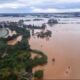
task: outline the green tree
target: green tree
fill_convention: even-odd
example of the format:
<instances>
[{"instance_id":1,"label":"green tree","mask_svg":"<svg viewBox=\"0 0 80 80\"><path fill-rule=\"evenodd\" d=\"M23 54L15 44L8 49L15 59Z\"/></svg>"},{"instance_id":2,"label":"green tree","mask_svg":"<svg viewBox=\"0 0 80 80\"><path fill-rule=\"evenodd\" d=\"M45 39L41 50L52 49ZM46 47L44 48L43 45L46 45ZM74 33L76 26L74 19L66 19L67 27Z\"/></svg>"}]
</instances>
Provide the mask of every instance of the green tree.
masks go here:
<instances>
[{"instance_id":1,"label":"green tree","mask_svg":"<svg viewBox=\"0 0 80 80\"><path fill-rule=\"evenodd\" d=\"M38 79L36 80L41 79L42 80L43 78L43 70L37 70L36 72L35 70L34 77L34 78Z\"/></svg>"}]
</instances>

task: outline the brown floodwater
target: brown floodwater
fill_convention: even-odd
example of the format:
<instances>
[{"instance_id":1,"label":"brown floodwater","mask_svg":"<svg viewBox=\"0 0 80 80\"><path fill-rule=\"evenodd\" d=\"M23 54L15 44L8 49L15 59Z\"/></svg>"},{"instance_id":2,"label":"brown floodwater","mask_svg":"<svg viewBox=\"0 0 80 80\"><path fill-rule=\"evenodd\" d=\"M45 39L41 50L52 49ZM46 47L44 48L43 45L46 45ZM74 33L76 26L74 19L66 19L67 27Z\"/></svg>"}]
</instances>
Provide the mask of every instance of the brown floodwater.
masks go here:
<instances>
[{"instance_id":1,"label":"brown floodwater","mask_svg":"<svg viewBox=\"0 0 80 80\"><path fill-rule=\"evenodd\" d=\"M33 37L32 36L29 42L31 46L32 49L37 49L43 51L48 57L48 61L47 65L43 66L39 66L33 69L33 72L38 69L44 70L44 80L55 79L80 79L80 61L79 63L80 59L80 24L59 24L55 25L52 27L49 26L46 28L52 31L52 36L49 40L37 38L36 36L35 38Z\"/></svg>"}]
</instances>

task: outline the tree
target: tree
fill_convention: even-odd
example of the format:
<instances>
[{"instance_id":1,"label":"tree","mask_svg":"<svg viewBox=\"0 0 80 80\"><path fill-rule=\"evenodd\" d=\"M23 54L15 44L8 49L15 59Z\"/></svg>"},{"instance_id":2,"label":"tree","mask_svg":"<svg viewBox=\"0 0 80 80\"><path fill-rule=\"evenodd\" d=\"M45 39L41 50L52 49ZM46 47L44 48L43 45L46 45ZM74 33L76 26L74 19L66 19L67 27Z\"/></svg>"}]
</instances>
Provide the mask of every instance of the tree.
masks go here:
<instances>
[{"instance_id":1,"label":"tree","mask_svg":"<svg viewBox=\"0 0 80 80\"><path fill-rule=\"evenodd\" d=\"M36 72L35 70L34 77L37 79L41 79L42 80L43 78L43 70L37 70Z\"/></svg>"},{"instance_id":2,"label":"tree","mask_svg":"<svg viewBox=\"0 0 80 80\"><path fill-rule=\"evenodd\" d=\"M49 25L51 26L58 23L59 22L55 19L49 19L48 22Z\"/></svg>"}]
</instances>

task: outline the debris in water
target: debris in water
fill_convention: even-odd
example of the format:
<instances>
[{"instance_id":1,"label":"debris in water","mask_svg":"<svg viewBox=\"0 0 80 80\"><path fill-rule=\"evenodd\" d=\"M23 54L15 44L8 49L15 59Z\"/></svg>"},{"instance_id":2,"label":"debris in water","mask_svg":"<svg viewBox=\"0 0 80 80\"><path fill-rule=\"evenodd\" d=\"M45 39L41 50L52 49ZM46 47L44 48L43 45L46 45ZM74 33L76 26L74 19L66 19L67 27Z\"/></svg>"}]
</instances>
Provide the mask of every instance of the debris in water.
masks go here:
<instances>
[{"instance_id":1,"label":"debris in water","mask_svg":"<svg viewBox=\"0 0 80 80\"><path fill-rule=\"evenodd\" d=\"M69 69L72 67L68 66L68 70Z\"/></svg>"},{"instance_id":2,"label":"debris in water","mask_svg":"<svg viewBox=\"0 0 80 80\"><path fill-rule=\"evenodd\" d=\"M52 61L55 62L55 58L53 58Z\"/></svg>"},{"instance_id":3,"label":"debris in water","mask_svg":"<svg viewBox=\"0 0 80 80\"><path fill-rule=\"evenodd\" d=\"M41 44L41 49L43 47Z\"/></svg>"},{"instance_id":4,"label":"debris in water","mask_svg":"<svg viewBox=\"0 0 80 80\"><path fill-rule=\"evenodd\" d=\"M70 72L66 71L66 75L67 74Z\"/></svg>"}]
</instances>

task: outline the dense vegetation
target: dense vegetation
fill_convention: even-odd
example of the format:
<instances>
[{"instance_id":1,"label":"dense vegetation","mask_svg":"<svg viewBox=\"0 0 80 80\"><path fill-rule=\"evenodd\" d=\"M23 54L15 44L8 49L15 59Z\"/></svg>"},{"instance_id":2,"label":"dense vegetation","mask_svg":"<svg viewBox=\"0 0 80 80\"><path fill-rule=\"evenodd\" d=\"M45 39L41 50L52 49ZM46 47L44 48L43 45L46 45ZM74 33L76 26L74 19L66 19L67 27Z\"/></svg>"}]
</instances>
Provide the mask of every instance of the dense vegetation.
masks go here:
<instances>
[{"instance_id":1,"label":"dense vegetation","mask_svg":"<svg viewBox=\"0 0 80 80\"><path fill-rule=\"evenodd\" d=\"M37 80L37 79L42 80L43 80L43 71L41 70L37 70L39 71L35 71L34 76L36 79Z\"/></svg>"},{"instance_id":2,"label":"dense vegetation","mask_svg":"<svg viewBox=\"0 0 80 80\"><path fill-rule=\"evenodd\" d=\"M48 22L49 25L51 26L55 24L58 24L58 21L55 19L49 19Z\"/></svg>"},{"instance_id":3,"label":"dense vegetation","mask_svg":"<svg viewBox=\"0 0 80 80\"><path fill-rule=\"evenodd\" d=\"M29 30L27 30L24 28L18 27L17 24L11 23L9 25L5 25L5 27L9 28L12 32L13 31L15 30L17 33L18 34L11 37L9 36L10 37L3 39L5 38L0 38L0 80L31 80L32 76L33 76L32 69L37 66L39 65L43 65L47 63L47 57L43 52L36 50L32 50L30 47L28 40L30 38L30 34ZM16 44L12 46L7 44L7 41L14 39L19 35L22 35L23 38L22 38L21 42L19 42ZM35 72L35 75L37 77L42 77L43 75L43 73L39 71L40 72ZM40 55L40 57L36 56L38 57L34 57L32 60L31 55L33 53ZM39 73L38 76L36 74L37 73Z\"/></svg>"},{"instance_id":4,"label":"dense vegetation","mask_svg":"<svg viewBox=\"0 0 80 80\"><path fill-rule=\"evenodd\" d=\"M11 29L11 30L15 30L13 29L18 30L18 27L16 26L20 26L20 28L23 27L21 28L30 29L45 29L46 27L47 26L43 23L41 26L33 25L28 24L30 25L26 25L22 24L25 22L22 20L21 19L18 23L16 22L8 22L8 24L4 23L5 27L7 27Z\"/></svg>"},{"instance_id":5,"label":"dense vegetation","mask_svg":"<svg viewBox=\"0 0 80 80\"><path fill-rule=\"evenodd\" d=\"M49 30L45 31L47 32L40 31L42 32L38 32L36 33L38 38L50 38L52 36L52 32Z\"/></svg>"}]
</instances>

